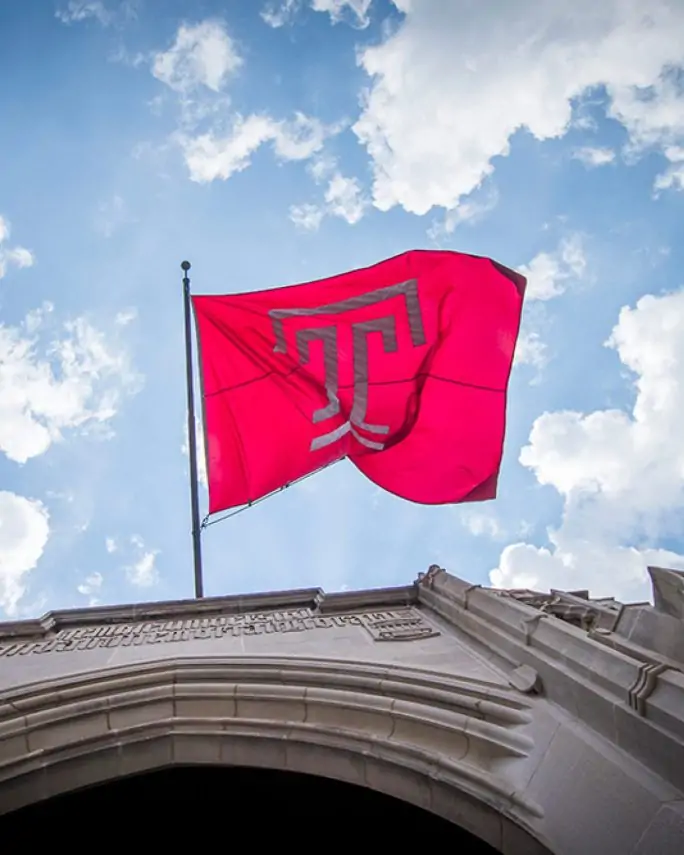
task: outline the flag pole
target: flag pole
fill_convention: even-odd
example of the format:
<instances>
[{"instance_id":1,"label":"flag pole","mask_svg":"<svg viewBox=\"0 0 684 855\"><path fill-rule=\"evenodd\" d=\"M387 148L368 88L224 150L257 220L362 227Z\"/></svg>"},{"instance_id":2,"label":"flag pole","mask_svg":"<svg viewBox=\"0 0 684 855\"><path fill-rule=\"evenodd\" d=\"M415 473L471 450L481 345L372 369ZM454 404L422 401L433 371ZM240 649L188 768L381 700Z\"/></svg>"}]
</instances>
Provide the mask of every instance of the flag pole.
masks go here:
<instances>
[{"instance_id":1,"label":"flag pole","mask_svg":"<svg viewBox=\"0 0 684 855\"><path fill-rule=\"evenodd\" d=\"M188 444L190 468L190 481L194 572L195 598L203 598L203 587L200 519L197 456L196 427L194 396L192 348L190 279L188 275L191 265L189 261L184 261L180 264L184 274L183 278L185 337L188 427Z\"/></svg>"}]
</instances>

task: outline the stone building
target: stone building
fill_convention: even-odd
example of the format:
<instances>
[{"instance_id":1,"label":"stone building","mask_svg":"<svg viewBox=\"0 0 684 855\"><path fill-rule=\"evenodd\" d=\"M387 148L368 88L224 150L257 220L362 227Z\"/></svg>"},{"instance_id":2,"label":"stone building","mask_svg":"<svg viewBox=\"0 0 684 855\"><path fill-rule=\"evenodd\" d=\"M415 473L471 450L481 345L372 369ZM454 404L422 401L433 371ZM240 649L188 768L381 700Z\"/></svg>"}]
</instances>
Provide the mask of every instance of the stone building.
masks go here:
<instances>
[{"instance_id":1,"label":"stone building","mask_svg":"<svg viewBox=\"0 0 684 855\"><path fill-rule=\"evenodd\" d=\"M49 834L53 841L93 822L91 834L118 845L166 830L172 837L192 823L195 838L210 824L222 823L223 845L256 845L288 833L297 847L403 842L407 851L430 845L515 855L681 855L684 851L684 574L652 567L653 606L590 598L588 591L542 593L481 588L433 566L408 587L328 594L317 589L49 613L41 619L0 624L0 843L7 849Z\"/></svg>"}]
</instances>

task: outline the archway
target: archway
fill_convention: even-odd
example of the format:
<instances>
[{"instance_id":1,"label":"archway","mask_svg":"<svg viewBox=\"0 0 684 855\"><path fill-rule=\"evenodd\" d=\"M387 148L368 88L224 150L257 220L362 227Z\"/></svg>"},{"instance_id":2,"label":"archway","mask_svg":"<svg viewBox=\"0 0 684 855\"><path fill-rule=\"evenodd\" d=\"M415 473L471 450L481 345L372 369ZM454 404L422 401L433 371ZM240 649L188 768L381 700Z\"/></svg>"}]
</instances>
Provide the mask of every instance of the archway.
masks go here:
<instances>
[{"instance_id":1,"label":"archway","mask_svg":"<svg viewBox=\"0 0 684 855\"><path fill-rule=\"evenodd\" d=\"M0 834L4 847L40 845L48 835L55 841L80 829L105 830L108 848L128 847L146 842L201 845L221 843L257 846L276 841L295 847L318 848L324 842L336 848L367 844L397 845L439 840L440 847L480 855L496 855L497 851L465 830L425 810L358 785L298 773L239 767L189 767L181 766L124 778L36 803L0 818Z\"/></svg>"},{"instance_id":2,"label":"archway","mask_svg":"<svg viewBox=\"0 0 684 855\"><path fill-rule=\"evenodd\" d=\"M0 700L0 730L3 736L0 770L0 814L8 814L76 791L99 786L137 786L131 776L155 773L176 775L182 767L202 766L202 774L227 774L225 767L317 776L319 790L344 783L387 796L449 822L507 855L542 855L549 852L530 830L542 815L540 807L523 796L497 771L513 759L526 756L533 744L523 729L531 721L526 698L503 687L414 669L360 662L282 657L233 658L219 659L182 659L130 664L22 687L4 693ZM125 811L117 821L126 822Z\"/></svg>"}]
</instances>

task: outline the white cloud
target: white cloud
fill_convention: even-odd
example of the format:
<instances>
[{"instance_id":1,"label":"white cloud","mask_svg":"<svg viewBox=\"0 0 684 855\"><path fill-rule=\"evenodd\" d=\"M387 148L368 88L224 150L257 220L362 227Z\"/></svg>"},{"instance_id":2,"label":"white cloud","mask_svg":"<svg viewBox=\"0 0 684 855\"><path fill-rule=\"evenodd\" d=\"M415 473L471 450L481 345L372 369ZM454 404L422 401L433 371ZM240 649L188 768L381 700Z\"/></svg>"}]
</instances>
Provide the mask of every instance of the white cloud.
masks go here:
<instances>
[{"instance_id":1,"label":"white cloud","mask_svg":"<svg viewBox=\"0 0 684 855\"><path fill-rule=\"evenodd\" d=\"M195 417L196 429L197 459L198 476L198 480L201 485L206 488L208 484L207 475L203 425L200 417ZM185 456L189 456L189 444L187 419L184 426L184 439L181 447L181 451Z\"/></svg>"},{"instance_id":2,"label":"white cloud","mask_svg":"<svg viewBox=\"0 0 684 855\"><path fill-rule=\"evenodd\" d=\"M65 430L89 432L105 429L116 413L123 396L139 391L141 379L131 367L127 354L115 340L110 340L84 317L66 323L57 337L42 343L37 335L51 310L51 304L29 314L22 327L0 326L0 450L11 460L22 463L45 452L53 442L60 441Z\"/></svg>"},{"instance_id":3,"label":"white cloud","mask_svg":"<svg viewBox=\"0 0 684 855\"><path fill-rule=\"evenodd\" d=\"M0 214L0 279L4 278L9 268L14 267L21 269L33 266L35 262L34 254L26 248L19 246L7 246L11 229L9 221Z\"/></svg>"},{"instance_id":4,"label":"white cloud","mask_svg":"<svg viewBox=\"0 0 684 855\"><path fill-rule=\"evenodd\" d=\"M143 539L138 535L134 535L130 541L134 551L135 557L124 569L129 582L135 586L145 588L154 586L159 580L159 574L156 565L156 558L159 554L159 550L153 550L146 548Z\"/></svg>"},{"instance_id":5,"label":"white cloud","mask_svg":"<svg viewBox=\"0 0 684 855\"><path fill-rule=\"evenodd\" d=\"M369 22L368 13L372 0L311 0L310 5L313 11L329 13L333 25L346 19L354 26L360 29L368 26ZM274 28L279 28L293 21L303 4L302 0L281 0L281 2L271 2L267 4L260 14L263 20L270 26Z\"/></svg>"},{"instance_id":6,"label":"white cloud","mask_svg":"<svg viewBox=\"0 0 684 855\"><path fill-rule=\"evenodd\" d=\"M573 158L581 162L588 167L597 167L611 163L615 161L616 155L612 149L604 147L596 147L587 146L576 149L573 153Z\"/></svg>"},{"instance_id":7,"label":"white cloud","mask_svg":"<svg viewBox=\"0 0 684 855\"><path fill-rule=\"evenodd\" d=\"M344 176L337 167L337 162L332 158L319 156L310 164L309 171L317 184L325 182L326 186L322 205L307 203L290 206L290 218L298 228L312 231L318 229L325 216L334 216L345 220L348 224L353 225L361 220L369 206L368 201L357 178Z\"/></svg>"},{"instance_id":8,"label":"white cloud","mask_svg":"<svg viewBox=\"0 0 684 855\"><path fill-rule=\"evenodd\" d=\"M544 311L532 311L531 307L535 302L543 303L562 295L570 282L579 279L585 274L587 263L581 237L575 233L564 238L553 252L540 252L526 265L519 267L519 272L527 278L527 286L525 298L525 307L514 357L514 366L526 365L536 369L536 375L530 383L537 383L541 378L541 372L549 360L548 347L541 337L540 329L544 326L546 316Z\"/></svg>"},{"instance_id":9,"label":"white cloud","mask_svg":"<svg viewBox=\"0 0 684 855\"><path fill-rule=\"evenodd\" d=\"M548 348L536 331L528 331L521 328L517 343L514 358L514 365L528 365L540 371L548 362Z\"/></svg>"},{"instance_id":10,"label":"white cloud","mask_svg":"<svg viewBox=\"0 0 684 855\"><path fill-rule=\"evenodd\" d=\"M489 186L483 195L473 194L470 198L461 200L456 207L446 212L442 221L434 223L428 231L428 237L432 240L438 241L443 237L452 235L458 226L465 224L473 225L480 221L497 206L499 199L497 188Z\"/></svg>"},{"instance_id":11,"label":"white cloud","mask_svg":"<svg viewBox=\"0 0 684 855\"><path fill-rule=\"evenodd\" d=\"M212 132L193 137L181 134L177 138L183 150L186 164L192 180L201 183L210 182L216 179L226 180L234 174L247 168L255 151L266 143L270 143L279 159L288 161L305 160L320 150L330 130L317 120L298 113L292 121L277 121L266 115L235 116L231 133L221 137Z\"/></svg>"},{"instance_id":12,"label":"white cloud","mask_svg":"<svg viewBox=\"0 0 684 855\"><path fill-rule=\"evenodd\" d=\"M307 231L314 231L318 229L325 216L325 210L320 206L309 203L304 203L299 205L294 205L290 207L289 214L290 218L297 228Z\"/></svg>"},{"instance_id":13,"label":"white cloud","mask_svg":"<svg viewBox=\"0 0 684 855\"><path fill-rule=\"evenodd\" d=\"M500 539L505 533L500 523L495 516L490 513L483 512L470 509L461 509L461 521L471 534L475 536L487 536L494 539Z\"/></svg>"},{"instance_id":14,"label":"white cloud","mask_svg":"<svg viewBox=\"0 0 684 855\"><path fill-rule=\"evenodd\" d=\"M225 180L249 167L253 153L269 143L276 157L283 161L306 160L321 149L326 138L340 131L342 126L328 127L315 118L296 112L291 120L276 119L266 112L243 115L230 111L230 98L224 92L227 81L243 64L234 42L220 22L209 20L195 26L181 25L172 48L153 57L152 74L177 92L177 104L180 110L178 129L171 137L171 142L181 149L191 180L204 184L218 179Z\"/></svg>"},{"instance_id":15,"label":"white cloud","mask_svg":"<svg viewBox=\"0 0 684 855\"><path fill-rule=\"evenodd\" d=\"M42 325L46 323L48 317L54 310L54 305L49 301L44 301L40 307L29 311L24 318L23 326L26 333L32 334L38 330Z\"/></svg>"},{"instance_id":16,"label":"white cloud","mask_svg":"<svg viewBox=\"0 0 684 855\"><path fill-rule=\"evenodd\" d=\"M114 538L109 537L105 539L105 548L108 554L113 554L118 549L117 544Z\"/></svg>"},{"instance_id":17,"label":"white cloud","mask_svg":"<svg viewBox=\"0 0 684 855\"><path fill-rule=\"evenodd\" d=\"M361 187L357 179L353 177L346 177L339 173L335 173L330 180L324 196L327 209L330 214L341 218L351 225L355 224L362 218L367 207L367 203L363 196Z\"/></svg>"},{"instance_id":18,"label":"white cloud","mask_svg":"<svg viewBox=\"0 0 684 855\"><path fill-rule=\"evenodd\" d=\"M130 307L117 313L114 319L115 323L119 326L126 326L136 320L138 315L137 309L134 307Z\"/></svg>"},{"instance_id":19,"label":"white cloud","mask_svg":"<svg viewBox=\"0 0 684 855\"><path fill-rule=\"evenodd\" d=\"M242 60L238 53L236 45L221 22L208 20L194 26L181 25L178 30L174 44L166 51L157 53L153 58L152 72L155 77L179 93L187 93L199 87L205 87L214 92L218 92L223 89L227 79L241 67Z\"/></svg>"},{"instance_id":20,"label":"white cloud","mask_svg":"<svg viewBox=\"0 0 684 855\"><path fill-rule=\"evenodd\" d=\"M684 28L684 5L678 0L651 0L646 14L640 0L607 0L598 6L594 0L558 0L544 4L536 0L516 0L497 4L495 15L488 4L470 4L465 14L463 4L432 0L392 0L405 17L380 43L361 50L358 62L371 78L369 89L363 95L363 112L353 129L371 157L374 172L373 203L383 211L398 205L415 214L424 214L434 206L452 209L493 171L493 158L508 155L511 135L524 128L540 141L562 137L571 126L573 101L602 85L609 100L609 114L627 129L633 150L676 144L684 132L684 98L667 69L682 66L681 34Z\"/></svg>"},{"instance_id":21,"label":"white cloud","mask_svg":"<svg viewBox=\"0 0 684 855\"><path fill-rule=\"evenodd\" d=\"M279 28L291 22L299 11L302 4L301 0L284 0L279 3L270 3L264 8L260 14L265 23L274 28Z\"/></svg>"},{"instance_id":22,"label":"white cloud","mask_svg":"<svg viewBox=\"0 0 684 855\"><path fill-rule=\"evenodd\" d=\"M559 296L563 294L569 282L582 276L586 268L586 260L580 235L571 235L563 240L555 251L551 253L543 252L534 257L530 263L519 268L520 273L527 278L526 301L532 301L537 300L546 301Z\"/></svg>"},{"instance_id":23,"label":"white cloud","mask_svg":"<svg viewBox=\"0 0 684 855\"><path fill-rule=\"evenodd\" d=\"M69 0L68 4L55 12L56 16L62 23L69 24L89 19L95 19L103 26L109 26L113 20L113 13L107 9L101 0Z\"/></svg>"},{"instance_id":24,"label":"white cloud","mask_svg":"<svg viewBox=\"0 0 684 855\"><path fill-rule=\"evenodd\" d=\"M368 26L369 22L368 12L371 5L372 0L311 0L311 7L314 11L323 12L327 12L330 16L333 24L342 21L351 14L351 21L357 28L364 28Z\"/></svg>"},{"instance_id":25,"label":"white cloud","mask_svg":"<svg viewBox=\"0 0 684 855\"><path fill-rule=\"evenodd\" d=\"M684 569L684 556L659 548L659 539L681 532L681 519L684 508L684 433L681 428L681 414L684 410L684 289L672 294L642 297L634 308L624 307L606 345L616 351L622 364L635 375L636 398L631 410L607 409L586 414L565 411L545 413L534 422L528 445L521 450L520 462L534 473L539 484L553 487L565 500L560 528L549 532L550 548L541 549L528 543L512 544L503 551L498 568L491 573L492 584L503 587L570 588L588 587L597 596L614 594L626 600L643 600L650 596L645 567L648 563Z\"/></svg>"},{"instance_id":26,"label":"white cloud","mask_svg":"<svg viewBox=\"0 0 684 855\"><path fill-rule=\"evenodd\" d=\"M49 516L44 504L7 491L0 491L0 605L8 615L16 615L18 603L25 591L26 575L35 567L43 553L49 534Z\"/></svg>"},{"instance_id":27,"label":"white cloud","mask_svg":"<svg viewBox=\"0 0 684 855\"><path fill-rule=\"evenodd\" d=\"M56 10L55 16L63 23L68 25L92 19L98 21L102 27L107 27L118 21L125 21L136 17L136 11L139 0L124 0L113 8L106 5L100 0L70 0L67 4Z\"/></svg>"},{"instance_id":28,"label":"white cloud","mask_svg":"<svg viewBox=\"0 0 684 855\"><path fill-rule=\"evenodd\" d=\"M102 586L103 580L102 574L96 571L85 578L83 582L77 586L77 591L84 596L88 596L89 600L88 605L92 607L99 604L99 600L96 595L100 590Z\"/></svg>"},{"instance_id":29,"label":"white cloud","mask_svg":"<svg viewBox=\"0 0 684 855\"><path fill-rule=\"evenodd\" d=\"M656 177L654 188L656 194L666 189L684 190L684 146L668 146L665 150L665 156L671 165L663 173Z\"/></svg>"}]
</instances>

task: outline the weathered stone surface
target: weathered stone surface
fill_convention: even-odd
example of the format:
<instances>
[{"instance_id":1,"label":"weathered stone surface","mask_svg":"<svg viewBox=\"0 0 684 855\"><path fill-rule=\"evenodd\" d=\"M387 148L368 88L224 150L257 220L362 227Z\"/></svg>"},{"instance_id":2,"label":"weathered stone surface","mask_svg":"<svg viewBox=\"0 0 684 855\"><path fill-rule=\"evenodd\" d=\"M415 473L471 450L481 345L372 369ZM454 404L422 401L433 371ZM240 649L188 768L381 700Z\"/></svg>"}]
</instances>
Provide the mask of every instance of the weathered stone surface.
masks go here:
<instances>
[{"instance_id":1,"label":"weathered stone surface","mask_svg":"<svg viewBox=\"0 0 684 855\"><path fill-rule=\"evenodd\" d=\"M318 589L262 595L53 613L39 620L0 625L0 814L70 789L175 764L228 764L290 770L331 777L380 790L457 822L508 855L534 852L679 855L684 824L684 676L676 662L617 633L627 608L611 600L591 600L588 592L496 591L474 586L433 567L411 587L327 596Z\"/></svg>"},{"instance_id":2,"label":"weathered stone surface","mask_svg":"<svg viewBox=\"0 0 684 855\"><path fill-rule=\"evenodd\" d=\"M653 587L654 605L656 610L684 622L684 572L675 570L655 567L648 567Z\"/></svg>"}]
</instances>

